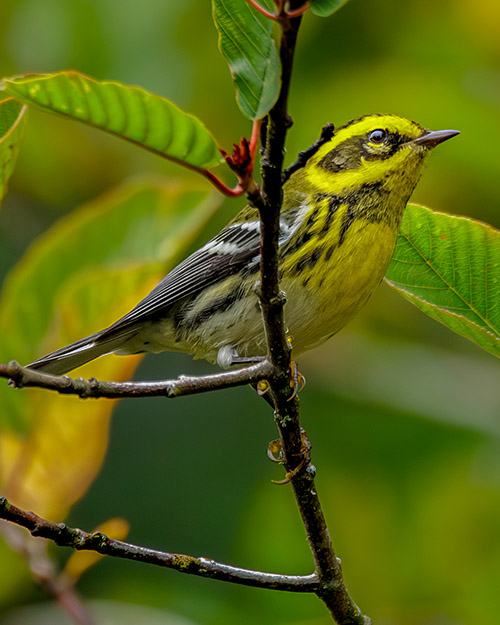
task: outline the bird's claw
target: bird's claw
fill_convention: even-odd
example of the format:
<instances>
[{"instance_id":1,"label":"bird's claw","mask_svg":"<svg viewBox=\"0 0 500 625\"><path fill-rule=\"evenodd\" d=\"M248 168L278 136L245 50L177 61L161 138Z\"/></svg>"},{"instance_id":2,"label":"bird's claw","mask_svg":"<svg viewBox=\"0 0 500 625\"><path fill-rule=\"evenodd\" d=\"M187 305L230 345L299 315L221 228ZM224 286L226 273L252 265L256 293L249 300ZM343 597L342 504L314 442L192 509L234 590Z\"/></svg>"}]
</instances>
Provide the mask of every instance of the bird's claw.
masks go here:
<instances>
[{"instance_id":1,"label":"bird's claw","mask_svg":"<svg viewBox=\"0 0 500 625\"><path fill-rule=\"evenodd\" d=\"M284 485L292 481L293 478L301 472L310 464L310 455L311 445L304 430L301 430L302 440L301 452L302 458L298 465L292 470L287 472L283 480L270 480L277 485ZM283 445L281 440L273 440L268 447L268 457L274 462L283 464L284 462Z\"/></svg>"},{"instance_id":2,"label":"bird's claw","mask_svg":"<svg viewBox=\"0 0 500 625\"><path fill-rule=\"evenodd\" d=\"M306 384L306 380L304 376L300 372L296 361L291 361L291 374L290 387L293 388L293 394L287 399L290 401L295 398L300 391L302 391Z\"/></svg>"},{"instance_id":3,"label":"bird's claw","mask_svg":"<svg viewBox=\"0 0 500 625\"><path fill-rule=\"evenodd\" d=\"M260 380L256 385L256 389L259 396L263 396L264 395L269 391L271 387L270 383L266 380Z\"/></svg>"},{"instance_id":4,"label":"bird's claw","mask_svg":"<svg viewBox=\"0 0 500 625\"><path fill-rule=\"evenodd\" d=\"M274 462L282 464L284 461L284 459L282 447L283 447L281 439L277 439L270 442L268 446L267 454L270 460Z\"/></svg>"}]
</instances>

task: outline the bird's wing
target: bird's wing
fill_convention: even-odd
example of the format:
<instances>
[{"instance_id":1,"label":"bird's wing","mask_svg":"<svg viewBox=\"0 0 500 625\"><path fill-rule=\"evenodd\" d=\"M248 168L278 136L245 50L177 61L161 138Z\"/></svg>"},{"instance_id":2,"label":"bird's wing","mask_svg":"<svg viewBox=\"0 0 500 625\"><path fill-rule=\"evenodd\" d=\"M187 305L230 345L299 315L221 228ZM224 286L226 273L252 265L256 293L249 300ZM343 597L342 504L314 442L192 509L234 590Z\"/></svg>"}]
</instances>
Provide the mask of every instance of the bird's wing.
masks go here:
<instances>
[{"instance_id":1,"label":"bird's wing","mask_svg":"<svg viewBox=\"0 0 500 625\"><path fill-rule=\"evenodd\" d=\"M134 324L155 316L170 305L236 273L253 260L257 266L260 249L260 221L248 221L227 226L219 234L173 269L136 307L100 334L100 339L104 338L110 333L120 332Z\"/></svg>"}]
</instances>

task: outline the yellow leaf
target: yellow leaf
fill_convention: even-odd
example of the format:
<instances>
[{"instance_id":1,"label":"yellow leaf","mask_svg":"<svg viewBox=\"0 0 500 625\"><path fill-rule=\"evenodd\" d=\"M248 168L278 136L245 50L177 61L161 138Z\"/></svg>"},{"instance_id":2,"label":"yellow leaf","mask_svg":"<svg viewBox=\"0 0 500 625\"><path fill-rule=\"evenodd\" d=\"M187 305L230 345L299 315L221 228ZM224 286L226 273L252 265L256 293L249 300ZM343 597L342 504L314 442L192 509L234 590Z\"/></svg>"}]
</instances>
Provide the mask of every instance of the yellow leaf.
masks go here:
<instances>
[{"instance_id":1,"label":"yellow leaf","mask_svg":"<svg viewBox=\"0 0 500 625\"><path fill-rule=\"evenodd\" d=\"M18 359L24 364L31 359L107 326L135 305L186 253L188 247L197 236L216 206L207 191L184 191L159 185L143 184L120 190L78 210L55 226L34 245L8 279L0 304L0 327L10 329L0 348L0 361ZM107 449L110 418L116 402L108 400L84 400L35 389L15 390L4 385L0 389L1 408L0 421L0 489L14 503L55 521L62 520L73 503L82 497L99 471ZM84 377L117 380L130 379L141 357L107 356L90 363L77 372Z\"/></svg>"}]
</instances>

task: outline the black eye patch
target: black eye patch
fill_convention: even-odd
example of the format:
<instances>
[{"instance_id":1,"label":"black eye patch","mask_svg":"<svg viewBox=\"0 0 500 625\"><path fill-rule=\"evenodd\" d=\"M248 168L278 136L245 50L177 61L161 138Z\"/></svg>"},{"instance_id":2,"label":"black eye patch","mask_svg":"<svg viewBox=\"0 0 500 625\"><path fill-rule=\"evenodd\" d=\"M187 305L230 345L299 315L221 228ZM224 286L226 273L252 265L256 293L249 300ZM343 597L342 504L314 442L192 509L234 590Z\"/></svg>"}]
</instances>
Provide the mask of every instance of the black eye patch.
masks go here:
<instances>
[{"instance_id":1,"label":"black eye patch","mask_svg":"<svg viewBox=\"0 0 500 625\"><path fill-rule=\"evenodd\" d=\"M404 144L412 140L412 137L395 132L374 130L368 136L368 143L377 143L379 144L384 143L386 147L385 148L383 154L375 154L365 147L364 151L365 155L364 156L366 160L377 160L379 159L384 160L394 155L400 148ZM384 138L380 141L373 141L372 134L382 132L384 133ZM376 138L380 138L378 134Z\"/></svg>"},{"instance_id":2,"label":"black eye patch","mask_svg":"<svg viewBox=\"0 0 500 625\"><path fill-rule=\"evenodd\" d=\"M329 152L319 161L318 166L327 171L334 173L347 170L355 170L359 168L361 164L361 159L368 161L388 159L395 154L402 145L414 139L408 136L382 129L376 129L367 134L349 137L334 148ZM379 140L378 145L384 144L384 148L380 150L374 150L373 144L377 143L369 138L376 133L376 138L380 138L379 133L383 133L384 137ZM371 149L368 145L372 143Z\"/></svg>"}]
</instances>

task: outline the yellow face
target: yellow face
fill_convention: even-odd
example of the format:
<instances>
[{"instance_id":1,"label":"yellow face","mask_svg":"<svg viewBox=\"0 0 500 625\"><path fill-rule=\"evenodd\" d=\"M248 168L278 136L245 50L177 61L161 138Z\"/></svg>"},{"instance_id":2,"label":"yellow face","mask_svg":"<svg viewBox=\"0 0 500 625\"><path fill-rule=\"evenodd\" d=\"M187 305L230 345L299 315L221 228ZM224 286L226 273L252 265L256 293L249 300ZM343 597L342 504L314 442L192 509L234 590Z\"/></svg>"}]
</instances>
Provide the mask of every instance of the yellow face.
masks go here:
<instances>
[{"instance_id":1,"label":"yellow face","mask_svg":"<svg viewBox=\"0 0 500 625\"><path fill-rule=\"evenodd\" d=\"M316 188L331 192L334 185L336 193L345 193L351 188L366 184L381 183L388 189L394 188L402 194L411 193L419 177L429 151L429 145L415 143L416 140L430 133L419 124L395 115L369 115L348 123L337 130L330 141L321 147L307 164L307 178Z\"/></svg>"}]
</instances>

